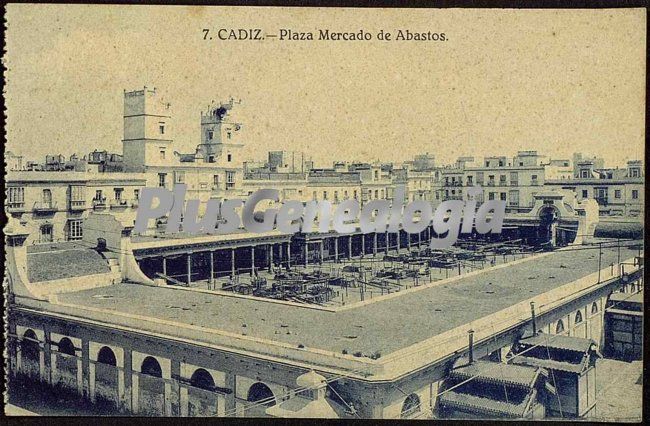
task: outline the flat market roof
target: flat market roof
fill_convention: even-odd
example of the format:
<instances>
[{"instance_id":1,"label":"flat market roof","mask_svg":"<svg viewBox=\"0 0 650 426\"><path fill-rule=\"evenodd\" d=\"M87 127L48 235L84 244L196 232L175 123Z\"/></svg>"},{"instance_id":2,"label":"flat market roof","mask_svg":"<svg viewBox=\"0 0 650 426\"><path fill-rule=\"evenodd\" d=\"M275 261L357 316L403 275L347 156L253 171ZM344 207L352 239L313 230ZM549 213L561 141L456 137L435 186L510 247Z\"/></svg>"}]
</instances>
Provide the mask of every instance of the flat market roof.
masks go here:
<instances>
[{"instance_id":1,"label":"flat market roof","mask_svg":"<svg viewBox=\"0 0 650 426\"><path fill-rule=\"evenodd\" d=\"M125 283L58 295L58 304L45 304L46 311L57 312L93 320L181 338L210 343L211 335L201 330L215 330L293 345L341 353L345 348L350 355L360 350L364 355L379 352L383 356L499 311L595 272L598 268L598 249L577 247L577 249L561 250L503 267L490 268L474 275L459 278L451 282L441 281L355 307L334 312L306 306L274 303L262 299L236 297L197 291ZM601 263L603 268L617 260L617 248L603 248ZM621 260L637 255L637 251L622 247Z\"/></svg>"}]
</instances>

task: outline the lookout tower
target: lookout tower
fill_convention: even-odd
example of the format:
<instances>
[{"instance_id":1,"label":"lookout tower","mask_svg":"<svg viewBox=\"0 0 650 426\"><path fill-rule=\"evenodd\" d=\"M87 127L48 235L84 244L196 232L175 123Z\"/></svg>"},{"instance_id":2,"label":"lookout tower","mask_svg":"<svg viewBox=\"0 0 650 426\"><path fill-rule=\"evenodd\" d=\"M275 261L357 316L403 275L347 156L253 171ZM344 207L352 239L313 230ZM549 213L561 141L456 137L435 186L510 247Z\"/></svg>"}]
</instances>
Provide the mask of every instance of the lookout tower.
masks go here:
<instances>
[{"instance_id":1,"label":"lookout tower","mask_svg":"<svg viewBox=\"0 0 650 426\"><path fill-rule=\"evenodd\" d=\"M169 165L172 157L171 147L172 139L170 126L171 118L171 111L170 104L162 99L155 87L151 89L144 86L143 90L137 90L129 92L124 91L124 118L123 157L125 172L143 172L147 166Z\"/></svg>"},{"instance_id":2,"label":"lookout tower","mask_svg":"<svg viewBox=\"0 0 650 426\"><path fill-rule=\"evenodd\" d=\"M227 103L212 103L206 112L201 112L201 143L197 148L196 157L201 158L207 163L223 162L227 164L235 162L235 152L243 145L239 142L240 131L242 126L233 119L232 112L234 106L239 104L241 101L236 102L231 98Z\"/></svg>"}]
</instances>

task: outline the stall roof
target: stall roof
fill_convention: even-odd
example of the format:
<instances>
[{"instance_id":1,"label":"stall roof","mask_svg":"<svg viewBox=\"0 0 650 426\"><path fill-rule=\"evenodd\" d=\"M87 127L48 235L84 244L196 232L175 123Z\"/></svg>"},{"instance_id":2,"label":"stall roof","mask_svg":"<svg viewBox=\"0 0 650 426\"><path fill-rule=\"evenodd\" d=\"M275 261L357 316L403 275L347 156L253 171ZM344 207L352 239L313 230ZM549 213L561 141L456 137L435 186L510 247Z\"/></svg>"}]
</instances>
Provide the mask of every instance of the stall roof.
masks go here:
<instances>
[{"instance_id":1,"label":"stall roof","mask_svg":"<svg viewBox=\"0 0 650 426\"><path fill-rule=\"evenodd\" d=\"M471 364L464 358L460 358L454 365L450 373L450 377L456 377L462 379L474 378L480 380L500 384L507 384L522 387L530 387L534 385L540 373L539 368L532 368L524 366L493 362L489 362L477 360Z\"/></svg>"},{"instance_id":2,"label":"stall roof","mask_svg":"<svg viewBox=\"0 0 650 426\"><path fill-rule=\"evenodd\" d=\"M597 343L591 339L582 338L573 336L559 335L550 335L543 333L539 333L539 334L519 340L519 343L528 346L538 346L572 351L584 353L588 352Z\"/></svg>"},{"instance_id":3,"label":"stall roof","mask_svg":"<svg viewBox=\"0 0 650 426\"><path fill-rule=\"evenodd\" d=\"M530 395L524 399L521 403L517 404L458 392L450 390L440 396L439 401L441 405L468 410L468 409L478 413L494 414L502 416L503 415L520 418L524 416L529 403Z\"/></svg>"}]
</instances>

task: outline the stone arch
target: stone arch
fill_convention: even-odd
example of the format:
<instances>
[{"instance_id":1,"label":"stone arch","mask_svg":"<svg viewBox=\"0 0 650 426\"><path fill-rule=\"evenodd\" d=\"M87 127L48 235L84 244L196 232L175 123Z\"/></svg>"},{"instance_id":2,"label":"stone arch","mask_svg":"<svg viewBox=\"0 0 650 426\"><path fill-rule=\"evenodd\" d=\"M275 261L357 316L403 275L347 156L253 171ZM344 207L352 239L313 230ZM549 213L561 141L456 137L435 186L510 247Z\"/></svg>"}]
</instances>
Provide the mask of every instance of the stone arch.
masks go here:
<instances>
[{"instance_id":1,"label":"stone arch","mask_svg":"<svg viewBox=\"0 0 650 426\"><path fill-rule=\"evenodd\" d=\"M549 241L555 246L555 236L556 228L560 215L558 208L553 205L544 205L539 209L538 214L540 221L538 233L543 243Z\"/></svg>"},{"instance_id":2,"label":"stone arch","mask_svg":"<svg viewBox=\"0 0 650 426\"><path fill-rule=\"evenodd\" d=\"M148 356L143 360L140 370L142 374L151 376L153 377L162 378L162 369L159 362L154 357Z\"/></svg>"},{"instance_id":3,"label":"stone arch","mask_svg":"<svg viewBox=\"0 0 650 426\"><path fill-rule=\"evenodd\" d=\"M401 418L404 419L410 418L420 412L421 406L421 402L419 396L414 393L410 393L406 398L402 406L401 413Z\"/></svg>"},{"instance_id":4,"label":"stone arch","mask_svg":"<svg viewBox=\"0 0 650 426\"><path fill-rule=\"evenodd\" d=\"M112 349L107 346L103 346L98 352L97 357L97 362L95 365L95 396L96 400L100 405L105 404L113 407L118 405L118 377L117 360L115 354Z\"/></svg>"},{"instance_id":5,"label":"stone arch","mask_svg":"<svg viewBox=\"0 0 650 426\"><path fill-rule=\"evenodd\" d=\"M31 329L27 329L24 333L20 344L21 356L21 370L29 376L35 378L40 375L40 351L37 334Z\"/></svg>"},{"instance_id":6,"label":"stone arch","mask_svg":"<svg viewBox=\"0 0 650 426\"><path fill-rule=\"evenodd\" d=\"M262 402L263 400L263 405L268 406L274 406L276 403L275 397L271 389L265 384L261 382L254 383L249 389L247 396L247 401L252 402Z\"/></svg>"},{"instance_id":7,"label":"stone arch","mask_svg":"<svg viewBox=\"0 0 650 426\"><path fill-rule=\"evenodd\" d=\"M214 394L215 384L213 377L208 371L202 368L197 368L191 376L190 383L191 387L188 388L188 415L192 417L197 416L213 416L217 415L217 405L218 403L216 395Z\"/></svg>"},{"instance_id":8,"label":"stone arch","mask_svg":"<svg viewBox=\"0 0 650 426\"><path fill-rule=\"evenodd\" d=\"M215 386L214 380L209 372L202 368L198 368L192 375L190 380L190 384L194 387L206 390L213 390Z\"/></svg>"},{"instance_id":9,"label":"stone arch","mask_svg":"<svg viewBox=\"0 0 650 426\"><path fill-rule=\"evenodd\" d=\"M557 321L556 327L555 334L563 334L565 330L564 323L561 319Z\"/></svg>"},{"instance_id":10,"label":"stone arch","mask_svg":"<svg viewBox=\"0 0 650 426\"><path fill-rule=\"evenodd\" d=\"M140 369L139 385L138 392L138 410L140 414L151 416L165 416L165 383L162 379L162 369L160 363L155 357L147 356L142 362Z\"/></svg>"},{"instance_id":11,"label":"stone arch","mask_svg":"<svg viewBox=\"0 0 650 426\"><path fill-rule=\"evenodd\" d=\"M560 217L560 212L558 208L554 205L550 204L546 204L539 208L537 215L541 221L552 222L557 221Z\"/></svg>"},{"instance_id":12,"label":"stone arch","mask_svg":"<svg viewBox=\"0 0 650 426\"><path fill-rule=\"evenodd\" d=\"M59 341L58 346L58 352L61 353L69 355L75 355L75 348L73 343L69 338L65 337L64 337Z\"/></svg>"},{"instance_id":13,"label":"stone arch","mask_svg":"<svg viewBox=\"0 0 650 426\"><path fill-rule=\"evenodd\" d=\"M71 339L67 337L62 337L59 341L57 346L56 367L57 382L63 386L72 389L76 389L78 386L78 371L79 367L77 362L75 346Z\"/></svg>"},{"instance_id":14,"label":"stone arch","mask_svg":"<svg viewBox=\"0 0 650 426\"><path fill-rule=\"evenodd\" d=\"M97 362L108 365L115 366L117 365L117 361L114 353L112 349L104 345L99 351L97 357Z\"/></svg>"},{"instance_id":15,"label":"stone arch","mask_svg":"<svg viewBox=\"0 0 650 426\"><path fill-rule=\"evenodd\" d=\"M38 338L36 334L32 329L29 329L24 332L22 341L21 342L21 349L23 357L29 357L37 361L39 360L39 349Z\"/></svg>"}]
</instances>

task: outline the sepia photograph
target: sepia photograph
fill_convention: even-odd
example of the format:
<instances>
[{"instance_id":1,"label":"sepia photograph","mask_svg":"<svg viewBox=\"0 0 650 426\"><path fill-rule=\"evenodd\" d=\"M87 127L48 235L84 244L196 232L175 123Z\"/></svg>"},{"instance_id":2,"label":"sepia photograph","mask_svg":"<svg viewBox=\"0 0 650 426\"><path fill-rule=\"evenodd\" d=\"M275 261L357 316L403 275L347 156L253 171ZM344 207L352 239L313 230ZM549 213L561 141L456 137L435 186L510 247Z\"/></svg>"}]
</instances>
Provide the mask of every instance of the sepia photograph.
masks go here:
<instances>
[{"instance_id":1,"label":"sepia photograph","mask_svg":"<svg viewBox=\"0 0 650 426\"><path fill-rule=\"evenodd\" d=\"M5 5L4 96L4 415L13 420L29 416L219 418L320 419L584 421L638 423L643 422L644 260L647 11L643 8L556 9L283 7L23 3Z\"/></svg>"}]
</instances>

